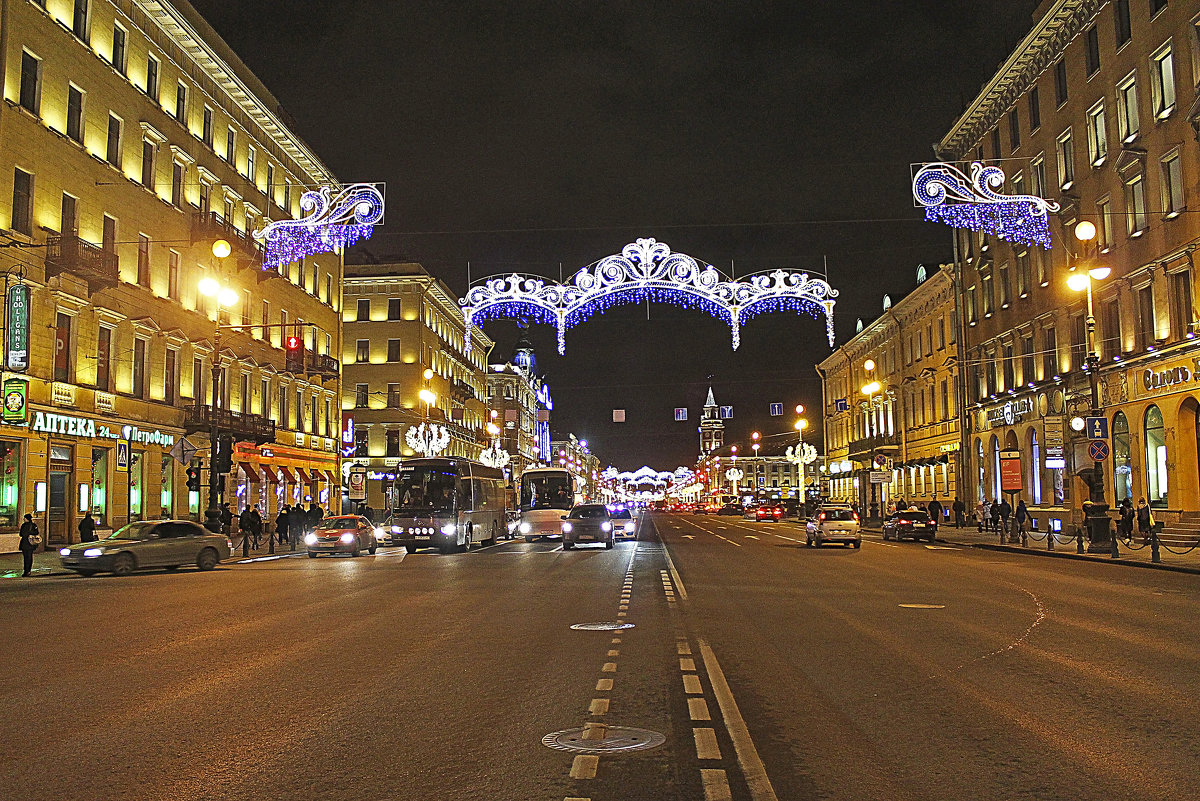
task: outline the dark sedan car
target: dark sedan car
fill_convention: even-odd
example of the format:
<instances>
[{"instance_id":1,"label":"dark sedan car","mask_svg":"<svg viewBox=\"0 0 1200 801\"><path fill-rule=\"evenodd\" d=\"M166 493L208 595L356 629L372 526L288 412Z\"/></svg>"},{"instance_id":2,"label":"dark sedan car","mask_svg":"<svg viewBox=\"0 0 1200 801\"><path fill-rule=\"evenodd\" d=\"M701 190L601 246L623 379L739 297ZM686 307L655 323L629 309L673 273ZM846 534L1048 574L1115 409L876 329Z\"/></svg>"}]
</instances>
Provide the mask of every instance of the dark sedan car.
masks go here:
<instances>
[{"instance_id":1,"label":"dark sedan car","mask_svg":"<svg viewBox=\"0 0 1200 801\"><path fill-rule=\"evenodd\" d=\"M743 507L739 505L730 503L722 506L717 513L718 515L735 516L741 516L745 513Z\"/></svg>"},{"instance_id":2,"label":"dark sedan car","mask_svg":"<svg viewBox=\"0 0 1200 801\"><path fill-rule=\"evenodd\" d=\"M100 541L74 544L58 550L63 567L87 577L100 572L110 572L118 576L125 576L137 569L161 567L172 571L183 565L194 565L201 571L211 570L221 561L229 558L233 544L224 535L214 534L193 521L183 520L139 521L128 524Z\"/></svg>"},{"instance_id":3,"label":"dark sedan car","mask_svg":"<svg viewBox=\"0 0 1200 801\"><path fill-rule=\"evenodd\" d=\"M910 538L915 540L924 539L930 542L935 541L937 526L925 510L908 510L894 513L883 523L882 532L884 540L894 539L898 541L905 538Z\"/></svg>"}]
</instances>

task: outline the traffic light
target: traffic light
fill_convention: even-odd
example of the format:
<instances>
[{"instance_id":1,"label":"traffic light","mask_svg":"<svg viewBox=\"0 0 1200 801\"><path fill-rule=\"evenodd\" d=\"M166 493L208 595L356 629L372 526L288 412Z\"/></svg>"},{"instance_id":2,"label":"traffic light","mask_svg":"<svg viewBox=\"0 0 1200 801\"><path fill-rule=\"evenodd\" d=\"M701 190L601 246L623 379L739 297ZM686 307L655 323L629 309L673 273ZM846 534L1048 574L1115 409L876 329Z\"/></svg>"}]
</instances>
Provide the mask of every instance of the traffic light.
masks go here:
<instances>
[{"instance_id":1,"label":"traffic light","mask_svg":"<svg viewBox=\"0 0 1200 801\"><path fill-rule=\"evenodd\" d=\"M298 335L290 335L285 337L285 369L290 372L304 372L305 353L304 342L302 337Z\"/></svg>"},{"instance_id":2,"label":"traffic light","mask_svg":"<svg viewBox=\"0 0 1200 801\"><path fill-rule=\"evenodd\" d=\"M201 488L201 472L199 468L194 466L189 466L186 471L187 480L186 485L189 492L199 492Z\"/></svg>"},{"instance_id":3,"label":"traffic light","mask_svg":"<svg viewBox=\"0 0 1200 801\"><path fill-rule=\"evenodd\" d=\"M217 440L217 448L212 469L215 473L222 474L231 472L232 468L232 453L234 441L232 436L227 434L220 434Z\"/></svg>"}]
</instances>

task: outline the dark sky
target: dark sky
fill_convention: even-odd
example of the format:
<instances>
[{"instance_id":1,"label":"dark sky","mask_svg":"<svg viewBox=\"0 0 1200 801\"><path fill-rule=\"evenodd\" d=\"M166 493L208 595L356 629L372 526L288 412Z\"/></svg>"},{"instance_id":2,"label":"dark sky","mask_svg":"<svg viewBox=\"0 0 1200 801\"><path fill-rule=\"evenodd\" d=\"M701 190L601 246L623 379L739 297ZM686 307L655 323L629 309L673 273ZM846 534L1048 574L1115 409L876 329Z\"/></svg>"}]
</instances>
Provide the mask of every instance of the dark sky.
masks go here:
<instances>
[{"instance_id":1,"label":"dark sky","mask_svg":"<svg viewBox=\"0 0 1200 801\"><path fill-rule=\"evenodd\" d=\"M377 257L419 261L461 293L471 278L513 270L558 278L615 252L637 237L654 237L679 251L738 275L780 267L823 272L841 293L835 316L839 343L853 334L856 318L877 316L884 291L897 298L914 286L916 265L951 259L949 230L922 221L910 198L910 163L931 160L931 148L1032 24L1033 0L750 3L574 0L549 3L426 0L282 3L193 0L199 9L296 119L300 133L343 181L387 182L387 222L367 245ZM726 442L789 430L794 417L770 418L768 403L806 404L819 431L820 382L812 367L829 353L822 322L779 312L748 322L739 352L731 352L728 326L702 312L659 306L612 309L567 332L567 356L556 356L552 328L534 327L540 365L555 397L554 435L570 431L589 440L603 462L632 470L646 462L658 470L693 464L698 447L695 421L710 383L720 403L735 406ZM484 326L507 354L517 334L514 323L496 322ZM676 406L690 407L690 422L673 422ZM614 408L627 409L627 423L611 423Z\"/></svg>"}]
</instances>

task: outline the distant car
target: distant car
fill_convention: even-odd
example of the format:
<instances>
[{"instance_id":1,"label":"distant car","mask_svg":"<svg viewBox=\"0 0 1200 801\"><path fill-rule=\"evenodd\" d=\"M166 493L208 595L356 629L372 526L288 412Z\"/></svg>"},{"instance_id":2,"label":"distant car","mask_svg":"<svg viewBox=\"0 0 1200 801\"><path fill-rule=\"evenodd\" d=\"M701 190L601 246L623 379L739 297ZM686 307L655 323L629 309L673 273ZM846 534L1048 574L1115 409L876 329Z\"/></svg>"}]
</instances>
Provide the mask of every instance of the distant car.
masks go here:
<instances>
[{"instance_id":1,"label":"distant car","mask_svg":"<svg viewBox=\"0 0 1200 801\"><path fill-rule=\"evenodd\" d=\"M614 537L617 539L632 539L636 538L637 523L633 515L627 508L617 507L610 510L610 517L612 524Z\"/></svg>"},{"instance_id":2,"label":"distant car","mask_svg":"<svg viewBox=\"0 0 1200 801\"><path fill-rule=\"evenodd\" d=\"M581 504L572 508L568 515L562 516L562 526L563 550L572 550L576 544L583 542L602 542L607 550L614 547L614 525L607 507L602 504Z\"/></svg>"},{"instance_id":3,"label":"distant car","mask_svg":"<svg viewBox=\"0 0 1200 801\"><path fill-rule=\"evenodd\" d=\"M707 514L709 510L707 505L702 503L698 503L692 506L692 513L695 515Z\"/></svg>"},{"instance_id":4,"label":"distant car","mask_svg":"<svg viewBox=\"0 0 1200 801\"><path fill-rule=\"evenodd\" d=\"M783 513L783 507L779 505L769 504L760 504L755 510L755 521L760 522L766 521L768 522L781 520Z\"/></svg>"},{"instance_id":5,"label":"distant car","mask_svg":"<svg viewBox=\"0 0 1200 801\"><path fill-rule=\"evenodd\" d=\"M363 549L375 555L378 545L375 533L376 528L365 517L354 515L325 517L314 527L314 531L304 537L308 555L311 559L322 553L334 554L345 553L353 557L358 557Z\"/></svg>"},{"instance_id":6,"label":"distant car","mask_svg":"<svg viewBox=\"0 0 1200 801\"><path fill-rule=\"evenodd\" d=\"M231 555L232 543L225 535L214 534L193 521L183 520L139 521L128 524L104 539L67 546L58 551L62 566L83 576L91 576L101 572L110 572L118 576L127 576L137 569L160 567L172 571L184 565L194 565L201 571L211 570Z\"/></svg>"},{"instance_id":7,"label":"distant car","mask_svg":"<svg viewBox=\"0 0 1200 801\"><path fill-rule=\"evenodd\" d=\"M882 530L884 540L894 539L898 541L907 537L915 540L924 539L931 543L935 540L937 526L925 510L908 510L894 513L883 523Z\"/></svg>"},{"instance_id":8,"label":"distant car","mask_svg":"<svg viewBox=\"0 0 1200 801\"><path fill-rule=\"evenodd\" d=\"M739 516L743 515L744 511L740 505L730 503L720 507L717 512L718 515Z\"/></svg>"},{"instance_id":9,"label":"distant car","mask_svg":"<svg viewBox=\"0 0 1200 801\"><path fill-rule=\"evenodd\" d=\"M861 535L860 522L857 513L848 508L831 508L820 512L806 523L806 546L820 546L827 542L842 543L855 548L861 548Z\"/></svg>"}]
</instances>

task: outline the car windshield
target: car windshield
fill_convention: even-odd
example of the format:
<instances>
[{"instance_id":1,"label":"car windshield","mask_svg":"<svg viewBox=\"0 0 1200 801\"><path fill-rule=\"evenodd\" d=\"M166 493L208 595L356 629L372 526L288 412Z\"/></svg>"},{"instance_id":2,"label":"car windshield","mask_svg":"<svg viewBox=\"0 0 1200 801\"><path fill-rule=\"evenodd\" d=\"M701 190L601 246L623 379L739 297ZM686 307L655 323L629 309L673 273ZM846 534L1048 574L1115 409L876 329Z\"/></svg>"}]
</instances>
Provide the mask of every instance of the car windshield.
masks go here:
<instances>
[{"instance_id":1,"label":"car windshield","mask_svg":"<svg viewBox=\"0 0 1200 801\"><path fill-rule=\"evenodd\" d=\"M838 509L836 510L830 510L823 513L826 520L829 521L850 521L854 519L852 511L844 509Z\"/></svg>"},{"instance_id":2,"label":"car windshield","mask_svg":"<svg viewBox=\"0 0 1200 801\"><path fill-rule=\"evenodd\" d=\"M628 509L619 509L611 512L609 516L613 519L630 519L633 517Z\"/></svg>"},{"instance_id":3,"label":"car windshield","mask_svg":"<svg viewBox=\"0 0 1200 801\"><path fill-rule=\"evenodd\" d=\"M414 513L428 513L434 511L453 511L457 487L456 474L453 470L424 465L403 469L395 485L395 489L399 510Z\"/></svg>"},{"instance_id":4,"label":"car windshield","mask_svg":"<svg viewBox=\"0 0 1200 801\"><path fill-rule=\"evenodd\" d=\"M119 529L106 539L123 540L138 540L147 539L150 535L151 530L156 525L156 521L138 521L129 524Z\"/></svg>"},{"instance_id":5,"label":"car windshield","mask_svg":"<svg viewBox=\"0 0 1200 801\"><path fill-rule=\"evenodd\" d=\"M610 517L608 511L605 506L582 506L572 509L569 515L570 519L602 519Z\"/></svg>"},{"instance_id":6,"label":"car windshield","mask_svg":"<svg viewBox=\"0 0 1200 801\"><path fill-rule=\"evenodd\" d=\"M328 530L357 528L358 524L358 518L351 516L339 516L335 517L324 518L318 525L319 528Z\"/></svg>"},{"instance_id":7,"label":"car windshield","mask_svg":"<svg viewBox=\"0 0 1200 801\"><path fill-rule=\"evenodd\" d=\"M572 489L572 480L569 474L564 472L534 473L521 476L520 505L522 511L546 508L570 509L575 501Z\"/></svg>"}]
</instances>

